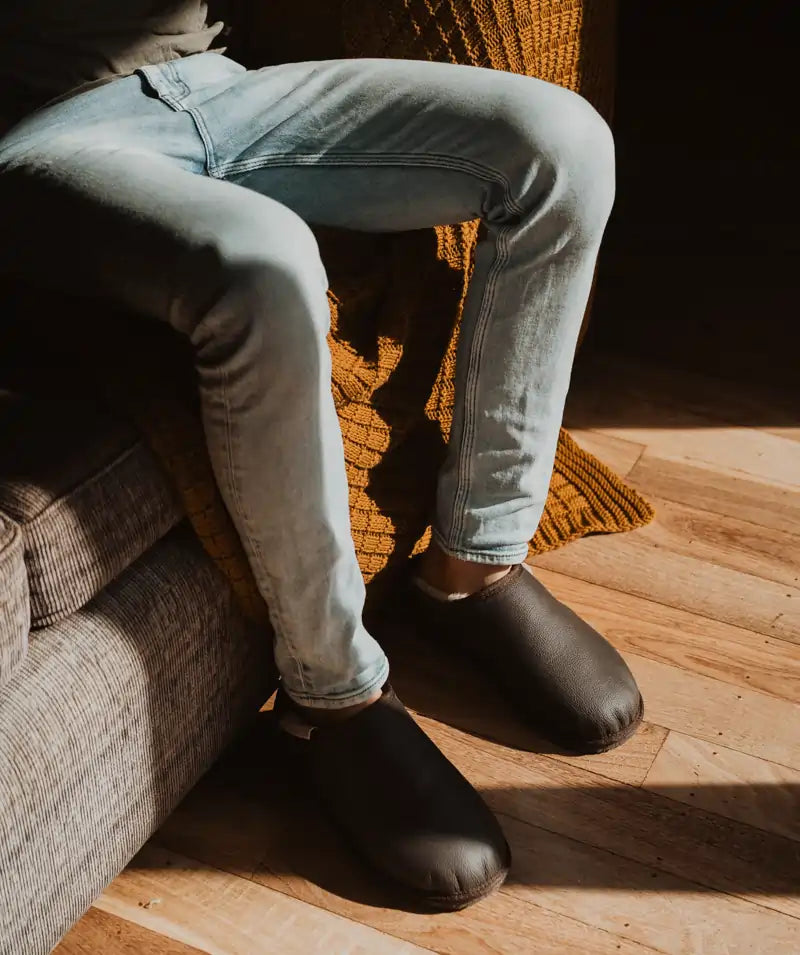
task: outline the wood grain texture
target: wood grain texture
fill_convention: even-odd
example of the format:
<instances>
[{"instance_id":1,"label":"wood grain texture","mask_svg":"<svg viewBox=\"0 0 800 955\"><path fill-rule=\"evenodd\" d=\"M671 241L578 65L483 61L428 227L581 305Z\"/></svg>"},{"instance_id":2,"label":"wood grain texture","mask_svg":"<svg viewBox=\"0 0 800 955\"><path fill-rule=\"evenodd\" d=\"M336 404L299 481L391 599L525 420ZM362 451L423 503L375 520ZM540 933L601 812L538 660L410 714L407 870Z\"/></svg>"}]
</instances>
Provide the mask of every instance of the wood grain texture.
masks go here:
<instances>
[{"instance_id":1,"label":"wood grain texture","mask_svg":"<svg viewBox=\"0 0 800 955\"><path fill-rule=\"evenodd\" d=\"M800 746L797 741L800 724L800 706L756 691L731 685L628 653L626 658L639 684L645 700L645 711L648 719L657 724L711 742L717 742L737 751L776 762L795 769L800 768Z\"/></svg>"},{"instance_id":2,"label":"wood grain texture","mask_svg":"<svg viewBox=\"0 0 800 955\"><path fill-rule=\"evenodd\" d=\"M201 950L144 928L130 921L92 907L70 931L53 951L52 955L203 955Z\"/></svg>"},{"instance_id":3,"label":"wood grain texture","mask_svg":"<svg viewBox=\"0 0 800 955\"><path fill-rule=\"evenodd\" d=\"M800 443L767 432L735 427L653 428L604 428L604 433L632 442L645 445L650 453L663 459L691 463L711 464L715 470L730 476L740 475L790 489L795 488L800 470Z\"/></svg>"},{"instance_id":4,"label":"wood grain texture","mask_svg":"<svg viewBox=\"0 0 800 955\"><path fill-rule=\"evenodd\" d=\"M647 789L744 823L800 841L800 770L788 768L671 730L652 766L643 785Z\"/></svg>"},{"instance_id":5,"label":"wood grain texture","mask_svg":"<svg viewBox=\"0 0 800 955\"><path fill-rule=\"evenodd\" d=\"M655 498L650 501L657 508L658 520L642 530L639 539L670 552L728 568L769 581L796 587L800 578L800 536L760 525L737 517L710 513L689 505Z\"/></svg>"},{"instance_id":6,"label":"wood grain texture","mask_svg":"<svg viewBox=\"0 0 800 955\"><path fill-rule=\"evenodd\" d=\"M418 915L352 899L338 891L327 889L317 874L314 881L297 874L278 876L266 867L255 876L259 882L315 905L370 925L387 934L423 945L445 955L561 955L567 952L579 952L588 955L643 955L654 952L652 948L616 932L606 930L567 911L558 912L538 904L539 892L523 892L511 887L504 889L470 909L451 914ZM294 849L287 857L292 860L301 859L297 867L304 869L302 858Z\"/></svg>"},{"instance_id":7,"label":"wood grain texture","mask_svg":"<svg viewBox=\"0 0 800 955\"><path fill-rule=\"evenodd\" d=\"M733 388L730 383L707 377L606 356L593 356L592 360L581 365L569 395L564 422L569 429L588 429L647 448L643 456L667 462L693 466L745 481L770 484L792 493L797 490L800 471L800 443L781 435L781 429L797 427L798 405L791 389L751 396L746 388Z\"/></svg>"},{"instance_id":8,"label":"wood grain texture","mask_svg":"<svg viewBox=\"0 0 800 955\"><path fill-rule=\"evenodd\" d=\"M711 869L715 878L734 879L740 890L753 891L771 849L787 846L783 840L768 845L759 838L746 849L739 840L741 830L711 816L686 812L676 802L615 785L541 757L529 772L506 763L506 748L474 741L469 735L446 731L431 721L422 721L446 753L476 783L499 815L515 852L512 873L501 893L457 915L422 917L385 908L363 870L339 850L340 842L311 804L288 798L256 880L279 890L438 951L457 953L492 953L614 950L606 933L617 934L624 950L634 943L665 952L754 952L757 940L764 939L769 951L792 953L800 922L758 903L715 893L695 880ZM666 868L684 870L691 878L665 872ZM579 923L594 930L582 937ZM474 769L479 762L483 775L477 779ZM782 864L790 866L794 860L790 854ZM783 880L791 879L791 871L784 870ZM633 851L644 858L625 858Z\"/></svg>"},{"instance_id":9,"label":"wood grain texture","mask_svg":"<svg viewBox=\"0 0 800 955\"><path fill-rule=\"evenodd\" d=\"M232 813L251 827L251 847L246 863L259 858L254 877L260 884L423 947L459 955L499 955L503 953L541 953L585 952L591 955L620 952L626 955L640 955L651 950L588 925L565 914L552 913L535 904L535 898L520 902L516 897L498 894L458 914L420 914L399 910L392 902L392 894L355 858L312 801L296 791L281 774L240 771L233 767L211 779L201 798L187 800L158 835L171 846L194 842L201 856L210 865L231 863L227 833ZM239 779L249 775L253 784L248 790L239 785ZM202 830L201 843L193 836Z\"/></svg>"},{"instance_id":10,"label":"wood grain texture","mask_svg":"<svg viewBox=\"0 0 800 955\"><path fill-rule=\"evenodd\" d=\"M569 765L579 767L596 775L630 785L637 786L641 784L655 759L668 732L665 728L645 721L640 727L635 736L620 747L605 753L582 756L565 756L554 753L547 753L547 758ZM508 747L507 756L510 760L523 763L527 761L527 754L523 751Z\"/></svg>"},{"instance_id":11,"label":"wood grain texture","mask_svg":"<svg viewBox=\"0 0 800 955\"><path fill-rule=\"evenodd\" d=\"M623 858L611 851L601 851L575 840L529 825L514 817L501 816L501 820L515 850L514 873L517 885L502 891L514 892L515 898L529 899L555 913L565 913L592 926L672 955L796 955L800 926L798 919L727 894L706 891L698 884L665 873L660 866L648 866ZM548 873L547 885L538 875L543 869Z\"/></svg>"},{"instance_id":12,"label":"wood grain texture","mask_svg":"<svg viewBox=\"0 0 800 955\"><path fill-rule=\"evenodd\" d=\"M279 950L284 955L307 955L311 952L333 952L349 955L409 955L426 950L323 911L280 893L154 846L146 846L96 903L100 910L214 955L251 955Z\"/></svg>"},{"instance_id":13,"label":"wood grain texture","mask_svg":"<svg viewBox=\"0 0 800 955\"><path fill-rule=\"evenodd\" d=\"M763 527L800 536L800 496L795 488L775 485L740 474L723 473L704 463L666 460L646 450L628 474L629 481L644 494L665 500L689 503L695 507L713 514L734 517Z\"/></svg>"},{"instance_id":14,"label":"wood grain texture","mask_svg":"<svg viewBox=\"0 0 800 955\"><path fill-rule=\"evenodd\" d=\"M533 565L580 578L613 590L648 598L657 602L752 630L763 635L800 643L800 587L777 583L661 547L647 535L648 527L629 534L612 537L590 537L575 542L568 547L533 558Z\"/></svg>"},{"instance_id":15,"label":"wood grain texture","mask_svg":"<svg viewBox=\"0 0 800 955\"><path fill-rule=\"evenodd\" d=\"M711 893L696 884L506 815L499 816L514 849L514 862L509 881L500 892L473 909L454 915L424 917L390 911L356 900L339 890L340 883L313 870L313 879L306 878L308 847L300 847L292 835L292 822L285 842L275 848L256 878L265 884L341 914L452 955L532 955L536 953L661 951L686 955L752 955L760 941L770 946L763 951L795 955L795 943L800 921L735 897ZM316 844L328 845L315 831ZM338 885L335 891L324 886L331 881Z\"/></svg>"},{"instance_id":16,"label":"wood grain texture","mask_svg":"<svg viewBox=\"0 0 800 955\"><path fill-rule=\"evenodd\" d=\"M730 684L759 691L800 704L800 650L797 645L784 640L766 637L749 630L640 597L608 589L583 580L537 567L536 575L555 595L602 632L623 653L631 652Z\"/></svg>"}]
</instances>

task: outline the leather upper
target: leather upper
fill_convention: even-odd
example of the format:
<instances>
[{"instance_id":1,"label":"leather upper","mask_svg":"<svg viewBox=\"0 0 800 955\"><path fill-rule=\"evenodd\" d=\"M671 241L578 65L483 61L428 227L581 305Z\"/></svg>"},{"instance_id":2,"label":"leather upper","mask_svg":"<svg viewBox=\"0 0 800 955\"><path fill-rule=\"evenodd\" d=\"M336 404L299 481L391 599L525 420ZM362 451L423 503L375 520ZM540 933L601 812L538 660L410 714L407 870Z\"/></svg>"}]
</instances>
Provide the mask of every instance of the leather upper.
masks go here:
<instances>
[{"instance_id":1,"label":"leather upper","mask_svg":"<svg viewBox=\"0 0 800 955\"><path fill-rule=\"evenodd\" d=\"M493 676L518 710L524 713L549 739L573 751L588 752L605 749L627 737L642 717L643 705L636 682L623 658L605 638L557 599L522 565L518 565L499 581L468 597L447 602L434 599L413 586L414 597L424 629L434 638L438 636L467 653Z\"/></svg>"}]
</instances>

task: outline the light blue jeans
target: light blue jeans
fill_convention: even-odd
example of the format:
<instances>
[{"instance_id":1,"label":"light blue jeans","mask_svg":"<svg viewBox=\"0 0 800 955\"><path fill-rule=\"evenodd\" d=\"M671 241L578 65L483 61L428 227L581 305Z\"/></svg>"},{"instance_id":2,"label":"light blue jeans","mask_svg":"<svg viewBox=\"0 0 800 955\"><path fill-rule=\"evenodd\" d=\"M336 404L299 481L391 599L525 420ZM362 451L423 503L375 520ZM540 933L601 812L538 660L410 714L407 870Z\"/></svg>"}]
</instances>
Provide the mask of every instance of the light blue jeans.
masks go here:
<instances>
[{"instance_id":1,"label":"light blue jeans","mask_svg":"<svg viewBox=\"0 0 800 955\"><path fill-rule=\"evenodd\" d=\"M0 140L1 270L111 300L167 322L190 339L196 355L205 431L214 471L274 623L276 657L287 692L299 703L333 708L362 702L388 678L388 660L362 622L364 589L352 542L341 436L331 394L326 273L308 222L373 232L411 230L481 218L487 227L478 247L461 331L453 431L439 483L433 533L442 550L466 560L502 564L522 561L544 507L577 337L614 191L614 147L608 127L588 103L570 91L530 78L466 66L377 59L300 63L249 71L219 53L206 53L152 67L29 115Z\"/></svg>"}]
</instances>

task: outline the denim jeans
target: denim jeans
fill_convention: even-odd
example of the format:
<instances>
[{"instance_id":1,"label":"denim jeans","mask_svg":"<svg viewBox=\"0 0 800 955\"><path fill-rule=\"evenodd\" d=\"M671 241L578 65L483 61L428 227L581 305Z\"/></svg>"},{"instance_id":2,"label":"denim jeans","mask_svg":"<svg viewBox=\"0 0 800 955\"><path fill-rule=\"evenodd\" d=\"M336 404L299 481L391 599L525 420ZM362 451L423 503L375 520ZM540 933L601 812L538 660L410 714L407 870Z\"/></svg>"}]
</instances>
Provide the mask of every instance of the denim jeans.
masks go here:
<instances>
[{"instance_id":1,"label":"denim jeans","mask_svg":"<svg viewBox=\"0 0 800 955\"><path fill-rule=\"evenodd\" d=\"M607 126L587 102L569 91L531 78L461 65L370 59L285 64L250 72L219 53L204 53L139 71L31 114L0 140L1 269L58 287L106 298L167 322L189 338L194 348L205 432L214 471L274 623L276 657L287 692L296 702L333 708L362 702L388 678L388 660L361 620L365 592L352 541L341 436L331 394L326 273L308 222L373 232L410 230L480 218L484 223L460 332L454 421L433 519L435 539L446 553L471 561L502 564L522 561L544 507L577 338L614 189L613 141Z\"/></svg>"}]
</instances>

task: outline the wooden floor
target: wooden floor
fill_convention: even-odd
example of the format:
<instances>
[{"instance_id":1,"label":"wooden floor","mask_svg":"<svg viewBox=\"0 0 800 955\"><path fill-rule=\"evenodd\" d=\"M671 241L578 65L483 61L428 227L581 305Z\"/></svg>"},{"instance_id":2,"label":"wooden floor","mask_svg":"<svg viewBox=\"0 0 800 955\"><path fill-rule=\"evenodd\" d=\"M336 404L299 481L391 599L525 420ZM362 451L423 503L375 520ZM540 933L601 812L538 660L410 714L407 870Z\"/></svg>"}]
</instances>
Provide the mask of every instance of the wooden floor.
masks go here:
<instances>
[{"instance_id":1,"label":"wooden floor","mask_svg":"<svg viewBox=\"0 0 800 955\"><path fill-rule=\"evenodd\" d=\"M541 580L607 635L628 659L646 699L646 725L622 749L598 757L568 758L553 753L512 718L472 671L451 665L421 645L394 648L394 683L430 735L484 795L501 820L515 856L510 878L500 893L463 913L431 916L394 911L314 810L290 791L273 760L266 725L255 730L201 783L57 949L58 955L85 953L159 955L205 952L223 955L341 955L425 952L643 955L647 953L799 955L800 948L800 414L785 399L700 377L597 358L579 368L566 419L578 439L648 496L659 510L656 524L633 534L587 539L535 561Z\"/></svg>"}]
</instances>

